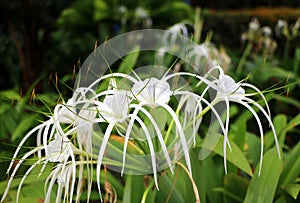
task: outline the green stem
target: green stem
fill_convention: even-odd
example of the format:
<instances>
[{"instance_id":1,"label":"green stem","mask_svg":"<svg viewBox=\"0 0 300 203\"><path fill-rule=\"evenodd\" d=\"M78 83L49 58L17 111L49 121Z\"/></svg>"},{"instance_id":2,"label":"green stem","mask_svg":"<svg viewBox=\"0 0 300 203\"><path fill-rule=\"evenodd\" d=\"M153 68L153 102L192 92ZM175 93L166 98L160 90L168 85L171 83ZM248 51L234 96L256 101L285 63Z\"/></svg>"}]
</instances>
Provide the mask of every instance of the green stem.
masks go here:
<instances>
[{"instance_id":1,"label":"green stem","mask_svg":"<svg viewBox=\"0 0 300 203\"><path fill-rule=\"evenodd\" d=\"M291 40L287 39L285 44L284 53L284 61L286 62L288 60L290 47L290 41Z\"/></svg>"},{"instance_id":2,"label":"green stem","mask_svg":"<svg viewBox=\"0 0 300 203\"><path fill-rule=\"evenodd\" d=\"M194 34L194 41L195 43L199 43L201 38L202 29L203 25L203 20L202 20L200 15L201 11L201 10L198 6L195 11L195 15L194 26L195 29Z\"/></svg>"},{"instance_id":3,"label":"green stem","mask_svg":"<svg viewBox=\"0 0 300 203\"><path fill-rule=\"evenodd\" d=\"M198 114L195 118L195 120L199 119L205 115L211 108L208 106L206 106L205 109L202 110L201 113ZM219 100L216 100L216 99L212 101L211 106L213 106L219 102ZM186 129L190 127L192 127L190 126L194 123L192 122L188 123L188 125L184 128Z\"/></svg>"},{"instance_id":4,"label":"green stem","mask_svg":"<svg viewBox=\"0 0 300 203\"><path fill-rule=\"evenodd\" d=\"M154 180L152 180L150 184L149 184L147 188L143 194L142 198L141 203L146 203L146 200L149 193L153 187L154 185Z\"/></svg>"},{"instance_id":5,"label":"green stem","mask_svg":"<svg viewBox=\"0 0 300 203\"><path fill-rule=\"evenodd\" d=\"M300 48L296 48L295 52L294 61L294 67L293 68L294 74L297 74L300 66Z\"/></svg>"},{"instance_id":6,"label":"green stem","mask_svg":"<svg viewBox=\"0 0 300 203\"><path fill-rule=\"evenodd\" d=\"M180 163L182 162L176 161L176 164L183 168L186 173L190 179L191 182L193 187L194 194L196 199L196 203L200 203L200 199L198 190L197 185L196 185L194 180L188 169L183 165L185 164Z\"/></svg>"},{"instance_id":7,"label":"green stem","mask_svg":"<svg viewBox=\"0 0 300 203\"><path fill-rule=\"evenodd\" d=\"M165 144L167 144L169 137L171 133L171 130L175 122L174 119L172 119L169 126L167 131L166 134L165 138L164 139ZM181 110L182 106L183 105L179 106L178 107L175 113L177 114L175 115L178 115L180 110Z\"/></svg>"},{"instance_id":8,"label":"green stem","mask_svg":"<svg viewBox=\"0 0 300 203\"><path fill-rule=\"evenodd\" d=\"M244 51L240 60L236 69L237 76L240 76L243 70L243 65L244 67L247 58L250 53L250 52L252 48L252 44L250 43L248 43L245 50Z\"/></svg>"}]
</instances>

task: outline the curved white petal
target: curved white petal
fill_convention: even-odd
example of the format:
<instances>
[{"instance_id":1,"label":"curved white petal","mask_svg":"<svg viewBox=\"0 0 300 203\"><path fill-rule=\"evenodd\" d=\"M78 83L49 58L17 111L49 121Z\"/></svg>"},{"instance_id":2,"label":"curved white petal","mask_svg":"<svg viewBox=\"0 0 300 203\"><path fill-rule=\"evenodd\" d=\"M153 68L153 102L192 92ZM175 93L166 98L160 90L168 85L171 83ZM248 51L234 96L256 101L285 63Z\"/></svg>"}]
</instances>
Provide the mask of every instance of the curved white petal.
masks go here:
<instances>
[{"instance_id":1,"label":"curved white petal","mask_svg":"<svg viewBox=\"0 0 300 203\"><path fill-rule=\"evenodd\" d=\"M123 91L115 90L113 94L111 95L107 95L104 100L103 102L95 102L99 116L103 118L106 122L111 123L123 122L128 116L129 102L129 98L127 94L127 91Z\"/></svg>"},{"instance_id":2,"label":"curved white petal","mask_svg":"<svg viewBox=\"0 0 300 203\"><path fill-rule=\"evenodd\" d=\"M100 185L100 176L102 160L103 158L107 143L111 134L111 132L114 126L114 123L110 123L112 124L109 124L105 132L101 145L99 152L97 163L96 172L97 184L99 192L99 194L102 202L101 188Z\"/></svg>"},{"instance_id":3,"label":"curved white petal","mask_svg":"<svg viewBox=\"0 0 300 203\"><path fill-rule=\"evenodd\" d=\"M47 149L45 150L46 152L46 156L48 161L53 162L61 162L69 158L70 155L68 150L67 149L67 145L69 145L70 140L65 137L60 137L57 133L55 136L55 139L49 143Z\"/></svg>"}]
</instances>

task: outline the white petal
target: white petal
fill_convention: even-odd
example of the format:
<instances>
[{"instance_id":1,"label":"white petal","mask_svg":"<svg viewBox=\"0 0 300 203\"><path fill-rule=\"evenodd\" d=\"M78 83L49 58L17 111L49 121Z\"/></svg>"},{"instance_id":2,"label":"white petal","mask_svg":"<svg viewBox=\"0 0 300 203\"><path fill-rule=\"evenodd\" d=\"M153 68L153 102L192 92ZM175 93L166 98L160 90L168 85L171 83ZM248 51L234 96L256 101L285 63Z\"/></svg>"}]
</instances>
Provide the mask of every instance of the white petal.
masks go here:
<instances>
[{"instance_id":1,"label":"white petal","mask_svg":"<svg viewBox=\"0 0 300 203\"><path fill-rule=\"evenodd\" d=\"M101 145L99 152L98 158L97 161L96 173L97 183L99 194L102 202L101 188L100 185L100 176L102 161L106 147L108 140L111 134L111 132L114 126L114 124L109 124L105 132Z\"/></svg>"},{"instance_id":2,"label":"white petal","mask_svg":"<svg viewBox=\"0 0 300 203\"><path fill-rule=\"evenodd\" d=\"M123 91L115 90L112 95L110 95L106 96L103 102L97 102L97 110L99 111L100 117L103 117L106 121L110 123L114 122L114 123L118 122L122 122L127 118L128 114L129 102L129 98L126 91Z\"/></svg>"},{"instance_id":3,"label":"white petal","mask_svg":"<svg viewBox=\"0 0 300 203\"><path fill-rule=\"evenodd\" d=\"M68 152L67 148L66 148L68 144L70 141L66 138L60 137L57 133L54 140L50 142L48 146L46 151L46 155L47 159L51 162L61 162L64 160L69 159L67 158L71 155Z\"/></svg>"},{"instance_id":4,"label":"white petal","mask_svg":"<svg viewBox=\"0 0 300 203\"><path fill-rule=\"evenodd\" d=\"M143 81L136 82L133 86L132 88L132 92L139 101L145 104L152 105L150 106L155 106L163 104L166 104L170 99L171 93L172 93L170 89L169 83L166 82L166 80L160 80L156 78L151 78Z\"/></svg>"}]
</instances>

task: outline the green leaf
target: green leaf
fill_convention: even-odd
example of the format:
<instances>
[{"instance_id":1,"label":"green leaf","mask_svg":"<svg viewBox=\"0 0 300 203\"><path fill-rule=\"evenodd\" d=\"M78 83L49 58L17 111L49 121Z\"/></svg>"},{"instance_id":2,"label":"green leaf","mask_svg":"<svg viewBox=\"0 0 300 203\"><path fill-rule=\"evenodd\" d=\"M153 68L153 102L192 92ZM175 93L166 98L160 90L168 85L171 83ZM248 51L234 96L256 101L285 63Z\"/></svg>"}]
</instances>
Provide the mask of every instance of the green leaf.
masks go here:
<instances>
[{"instance_id":1,"label":"green leaf","mask_svg":"<svg viewBox=\"0 0 300 203\"><path fill-rule=\"evenodd\" d=\"M43 199L39 197L28 197L24 198L20 198L18 202L21 203L36 202L43 202ZM6 203L15 203L16 201L17 200L14 200L5 202Z\"/></svg>"},{"instance_id":2,"label":"green leaf","mask_svg":"<svg viewBox=\"0 0 300 203\"><path fill-rule=\"evenodd\" d=\"M271 66L265 66L262 68L260 68L258 73L260 76L262 81L266 81L271 78L275 78L284 79L288 78L291 79L298 81L299 81L299 79L296 74L291 73L291 72L280 67L278 67L270 65Z\"/></svg>"},{"instance_id":3,"label":"green leaf","mask_svg":"<svg viewBox=\"0 0 300 203\"><path fill-rule=\"evenodd\" d=\"M300 102L298 100L291 97L285 96L279 94L275 94L273 95L275 100L286 103L287 104L292 105L298 108L300 108Z\"/></svg>"},{"instance_id":4,"label":"green leaf","mask_svg":"<svg viewBox=\"0 0 300 203\"><path fill-rule=\"evenodd\" d=\"M245 137L246 135L246 120L241 119L239 120L235 123L235 126L237 126L237 128L235 132L234 134L233 132L233 137L232 139L237 145L240 149L242 152L244 148Z\"/></svg>"},{"instance_id":5,"label":"green leaf","mask_svg":"<svg viewBox=\"0 0 300 203\"><path fill-rule=\"evenodd\" d=\"M225 199L226 201L231 203L235 200L238 202L242 202L246 194L249 183L249 182L247 179L236 174L230 173L224 177L224 191L220 191L222 192L226 195Z\"/></svg>"},{"instance_id":6,"label":"green leaf","mask_svg":"<svg viewBox=\"0 0 300 203\"><path fill-rule=\"evenodd\" d=\"M232 148L232 152L231 153L229 149L227 149L227 160L251 176L253 175L251 169L251 168L245 156L238 146L236 145L234 141L230 140L230 143ZM211 134L209 139L214 140L218 140L218 141L215 147L211 145L203 145L204 148L211 150L220 155L223 156L223 145L224 137L218 134Z\"/></svg>"},{"instance_id":7,"label":"green leaf","mask_svg":"<svg viewBox=\"0 0 300 203\"><path fill-rule=\"evenodd\" d=\"M284 164L283 171L282 169L282 174L280 178L280 185L286 186L286 185L294 183L296 179L300 174L300 155L299 157L300 151L300 142L298 142L298 143L290 152Z\"/></svg>"},{"instance_id":8,"label":"green leaf","mask_svg":"<svg viewBox=\"0 0 300 203\"><path fill-rule=\"evenodd\" d=\"M126 56L121 64L120 64L119 68L119 72L124 73L128 73L133 69L136 64L137 60L139 56L140 47L139 46L135 46L131 52Z\"/></svg>"},{"instance_id":9,"label":"green leaf","mask_svg":"<svg viewBox=\"0 0 300 203\"><path fill-rule=\"evenodd\" d=\"M285 115L281 114L279 115L277 115L274 119L274 123L273 121L275 129L275 130L277 133L278 138L279 136L279 145L282 146L284 145L285 138L286 133L284 131L285 126L286 128L287 122L287 117ZM274 138L272 138L273 142L274 144ZM265 141L266 143L266 138ZM273 136L273 133L272 134Z\"/></svg>"},{"instance_id":10,"label":"green leaf","mask_svg":"<svg viewBox=\"0 0 300 203\"><path fill-rule=\"evenodd\" d=\"M286 132L284 129L286 128L287 124L287 117L281 113L274 118L273 122L277 136L279 140L279 145L282 147L284 144ZM274 136L272 131L269 131L269 132L265 134L264 139L265 149L269 149L270 148L274 145L275 141L274 140Z\"/></svg>"},{"instance_id":11,"label":"green leaf","mask_svg":"<svg viewBox=\"0 0 300 203\"><path fill-rule=\"evenodd\" d=\"M275 148L273 148L266 152L263 159L263 164L260 177L259 175L258 177L259 165L256 167L254 176L250 182L244 202L245 203L272 203L274 198L275 193L280 174L282 160L278 158L277 153Z\"/></svg>"},{"instance_id":12,"label":"green leaf","mask_svg":"<svg viewBox=\"0 0 300 203\"><path fill-rule=\"evenodd\" d=\"M16 101L20 100L21 96L20 95L17 91L13 90L3 90L5 91L0 91L0 97L1 97L11 100L18 100Z\"/></svg>"},{"instance_id":13,"label":"green leaf","mask_svg":"<svg viewBox=\"0 0 300 203\"><path fill-rule=\"evenodd\" d=\"M300 114L299 114L291 120L288 124L285 130L287 130L287 131L292 129L296 127L296 126L300 124Z\"/></svg>"},{"instance_id":14,"label":"green leaf","mask_svg":"<svg viewBox=\"0 0 300 203\"><path fill-rule=\"evenodd\" d=\"M206 196L207 190L208 188L206 186L205 178L207 175L207 173L197 172L200 171L204 171L203 168L203 161L199 161L198 156L200 148L198 147L190 150L190 155L192 170L192 175L196 185L199 190L199 194L201 202L202 203L206 203Z\"/></svg>"},{"instance_id":15,"label":"green leaf","mask_svg":"<svg viewBox=\"0 0 300 203\"><path fill-rule=\"evenodd\" d=\"M168 196L171 191L175 180L175 176L171 175L171 177L170 177L167 175L162 175L159 180L159 191L156 192L157 196L157 200L159 200L159 202L164 202L167 200ZM183 194L181 192L180 193L176 187L174 187L172 193L171 197L169 201L170 202L178 203L183 202L184 202ZM185 187L185 184L184 186L180 185L181 187ZM187 182L189 181L188 179Z\"/></svg>"},{"instance_id":16,"label":"green leaf","mask_svg":"<svg viewBox=\"0 0 300 203\"><path fill-rule=\"evenodd\" d=\"M40 171L42 166L36 166L36 168L32 170L32 172L28 175L23 184L26 185L26 184L31 185L35 185L37 181L38 182L42 182L45 181L48 176L49 176L50 172L48 166L46 168L43 173L39 176L38 175ZM18 187L20 183L20 182L23 177L16 177L12 182L10 188L13 189ZM5 180L0 182L0 188L5 188L7 184L7 180ZM0 189L0 194L2 195L4 191L1 191Z\"/></svg>"},{"instance_id":17,"label":"green leaf","mask_svg":"<svg viewBox=\"0 0 300 203\"><path fill-rule=\"evenodd\" d=\"M162 108L156 108L152 110L151 109L151 113L157 124L160 130L162 131L165 127L167 120L167 116L165 110Z\"/></svg>"},{"instance_id":18,"label":"green leaf","mask_svg":"<svg viewBox=\"0 0 300 203\"><path fill-rule=\"evenodd\" d=\"M27 118L24 118L13 132L11 140L13 141L20 136L24 136L25 133L32 127L35 122L36 124L37 118L40 116L37 114L33 114L35 115L29 115L25 117Z\"/></svg>"},{"instance_id":19,"label":"green leaf","mask_svg":"<svg viewBox=\"0 0 300 203\"><path fill-rule=\"evenodd\" d=\"M94 20L97 21L95 22L100 21L106 18L107 16L108 18L109 9L105 1L101 0L98 0L94 1L94 3L95 9L93 13L94 13Z\"/></svg>"},{"instance_id":20,"label":"green leaf","mask_svg":"<svg viewBox=\"0 0 300 203\"><path fill-rule=\"evenodd\" d=\"M49 169L51 168L47 166L42 174L39 177L38 175L41 169L42 165L37 165L35 169L27 176L23 184L21 189L19 202L25 202L23 203L30 202L37 202L37 200L44 197L44 183L45 181L48 177L50 173ZM18 188L20 183L23 176L19 175L17 176L19 177L14 178L10 186L10 188L5 202L16 202L16 197ZM7 186L7 180L0 182L0 195L1 197L4 191ZM34 200L30 201L30 199Z\"/></svg>"},{"instance_id":21,"label":"green leaf","mask_svg":"<svg viewBox=\"0 0 300 203\"><path fill-rule=\"evenodd\" d=\"M286 203L286 201L284 197L285 196L282 196L276 200L275 203Z\"/></svg>"},{"instance_id":22,"label":"green leaf","mask_svg":"<svg viewBox=\"0 0 300 203\"><path fill-rule=\"evenodd\" d=\"M224 171L223 167L219 167L223 165L223 160L222 158L218 156L214 156L210 155L202 161L201 161L203 165L203 169L201 172L205 173L204 177L203 178L205 183L204 187L206 188L206 193L208 200L207 202L222 202L223 195L213 190L215 188L222 187L223 183L224 175ZM201 189L202 188L198 189L201 190Z\"/></svg>"},{"instance_id":23,"label":"green leaf","mask_svg":"<svg viewBox=\"0 0 300 203\"><path fill-rule=\"evenodd\" d=\"M143 176L133 175L126 175L125 182L126 180L125 185L123 197L123 203L139 202L141 201L144 190L144 187Z\"/></svg>"},{"instance_id":24,"label":"green leaf","mask_svg":"<svg viewBox=\"0 0 300 203\"><path fill-rule=\"evenodd\" d=\"M132 182L132 175L128 175L126 178L126 182L124 190L123 198L123 202L126 203L127 203L131 202L132 186L133 185Z\"/></svg>"},{"instance_id":25,"label":"green leaf","mask_svg":"<svg viewBox=\"0 0 300 203\"><path fill-rule=\"evenodd\" d=\"M285 191L295 199L297 199L297 197L300 191L300 184L288 184L284 189Z\"/></svg>"},{"instance_id":26,"label":"green leaf","mask_svg":"<svg viewBox=\"0 0 300 203\"><path fill-rule=\"evenodd\" d=\"M250 164L255 166L260 160L260 155L261 139L257 136L255 134L249 133L247 131L245 139L244 153L246 154L247 159Z\"/></svg>"},{"instance_id":27,"label":"green leaf","mask_svg":"<svg viewBox=\"0 0 300 203\"><path fill-rule=\"evenodd\" d=\"M244 200L242 199L238 196L232 192L224 188L216 188L212 190L219 192L220 192L229 197L237 201L237 202L241 202Z\"/></svg>"},{"instance_id":28,"label":"green leaf","mask_svg":"<svg viewBox=\"0 0 300 203\"><path fill-rule=\"evenodd\" d=\"M191 7L184 2L176 1L172 1L174 2L168 2L167 4L163 4L162 2L162 6L159 7L151 12L151 16L155 18L166 19L168 19L168 23L173 24L180 22L183 19L193 19L193 15L191 11Z\"/></svg>"},{"instance_id":29,"label":"green leaf","mask_svg":"<svg viewBox=\"0 0 300 203\"><path fill-rule=\"evenodd\" d=\"M6 115L2 115L0 119L1 123L2 121L1 125L5 126L5 127L8 131L9 135L10 134L14 131L17 126L17 121L18 123L16 116L12 113L14 113L14 111L10 111L6 113L4 114Z\"/></svg>"}]
</instances>

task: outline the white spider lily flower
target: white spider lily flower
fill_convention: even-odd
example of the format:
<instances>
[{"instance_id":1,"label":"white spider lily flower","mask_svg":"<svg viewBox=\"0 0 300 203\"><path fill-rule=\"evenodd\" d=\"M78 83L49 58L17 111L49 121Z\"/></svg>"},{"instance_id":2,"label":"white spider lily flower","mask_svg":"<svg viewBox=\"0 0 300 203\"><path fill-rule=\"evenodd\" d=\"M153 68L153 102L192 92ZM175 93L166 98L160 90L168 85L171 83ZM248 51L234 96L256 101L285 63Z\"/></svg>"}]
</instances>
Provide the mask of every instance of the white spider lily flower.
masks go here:
<instances>
[{"instance_id":1,"label":"white spider lily flower","mask_svg":"<svg viewBox=\"0 0 300 203\"><path fill-rule=\"evenodd\" d=\"M68 159L70 155L69 151L68 150L68 145L70 145L71 144L69 139L66 137L62 137L57 134L55 134L55 139L51 141L48 145L46 152L46 157L48 161L53 162L61 162Z\"/></svg>"},{"instance_id":2,"label":"white spider lily flower","mask_svg":"<svg viewBox=\"0 0 300 203\"><path fill-rule=\"evenodd\" d=\"M209 42L206 42L200 45L194 45L194 44L187 48L187 57L190 63L194 68L196 70L199 72L200 68L205 68L206 71L210 70L213 67L218 65L222 66L225 71L227 70L231 62L231 60L226 51L223 47L217 48L213 43Z\"/></svg>"},{"instance_id":3,"label":"white spider lily flower","mask_svg":"<svg viewBox=\"0 0 300 203\"><path fill-rule=\"evenodd\" d=\"M113 73L102 76L91 84L90 87L94 86L100 82L105 79L110 79L110 85L107 91L100 92L93 98L98 98L102 96L106 96L103 102L95 101L97 110L99 113L99 118L96 122L108 122L109 124L105 132L100 148L97 163L97 177L98 189L100 193L100 170L101 164L107 143L110 136L111 132L116 124L124 121L128 118L133 118L131 124L129 124L125 137L123 156L123 162L121 174L123 174L124 169L125 165L125 161L126 151L130 133L132 128L134 124L134 120L136 120L142 128L147 138L146 137L151 153L151 158L156 187L158 188L157 178L156 171L156 161L154 155L153 145L148 131L143 122L137 115L138 112L141 111L149 118L159 138L160 143L163 150L164 155L172 172L172 167L169 155L168 153L159 128L154 119L151 115L147 110L143 109L141 105L136 106L136 104L129 104L129 109L134 108L136 113L133 113L133 115L128 115L127 104L121 104L122 101L126 103L129 102L128 98L136 100L136 97L131 94L131 93L120 90L116 89L117 85L114 79L116 77L120 77L127 81L134 83L141 81L139 77L135 74L138 79L126 74L120 73ZM138 108L137 112L136 110Z\"/></svg>"},{"instance_id":4,"label":"white spider lily flower","mask_svg":"<svg viewBox=\"0 0 300 203\"><path fill-rule=\"evenodd\" d=\"M243 98L245 94L245 90L241 87L241 84L235 82L230 76L222 74L220 74L218 80L214 81L216 85L217 85L219 89L217 91L217 98L221 98L230 97L231 100L241 101Z\"/></svg>"},{"instance_id":5,"label":"white spider lily flower","mask_svg":"<svg viewBox=\"0 0 300 203\"><path fill-rule=\"evenodd\" d=\"M136 8L135 12L137 13L135 13L138 18L147 18L148 17L148 13L143 7L140 7Z\"/></svg>"},{"instance_id":6,"label":"white spider lily flower","mask_svg":"<svg viewBox=\"0 0 300 203\"><path fill-rule=\"evenodd\" d=\"M188 30L185 24L181 23L177 23L179 24L176 24L169 28L168 30L174 33L182 34L182 35L187 37L188 35Z\"/></svg>"},{"instance_id":7,"label":"white spider lily flower","mask_svg":"<svg viewBox=\"0 0 300 203\"><path fill-rule=\"evenodd\" d=\"M133 98L139 101L138 105L133 104L130 107L135 109L131 115L131 119L129 123L128 127L126 131L124 147L123 162L123 167L125 162L125 154L127 147L130 132L136 119L139 119L138 112L141 111L149 118L154 127L157 134L165 156L167 160L171 173L173 171L168 153L161 133L153 117L142 107L145 105L152 107L150 108L155 108L159 106L165 106L168 102L170 100L171 92L169 84L163 80L159 80L156 78L148 78L143 81L139 81L134 84L131 90ZM147 132L145 131L146 135L148 140ZM156 167L154 173L156 174ZM123 173L124 167L121 172ZM154 157L154 153L153 155L152 157Z\"/></svg>"},{"instance_id":8,"label":"white spider lily flower","mask_svg":"<svg viewBox=\"0 0 300 203\"><path fill-rule=\"evenodd\" d=\"M47 188L47 190L44 202L50 202L51 194L54 184L57 183L58 185L56 196L56 202L61 202L63 189L64 190L63 201L63 202L67 202L68 198L70 203L73 202L72 197L74 192L75 186L75 178L71 177L76 173L76 166L74 167L72 163L65 162L59 164L55 166L55 168L48 177L45 182L45 188ZM76 202L79 202L79 195L77 195L76 198Z\"/></svg>"},{"instance_id":9,"label":"white spider lily flower","mask_svg":"<svg viewBox=\"0 0 300 203\"><path fill-rule=\"evenodd\" d=\"M53 116L52 116L46 121L37 126L27 133L21 141L16 149L11 162L8 168L7 173L11 170L13 164L21 148L24 144L29 138L30 137L36 133L37 133L37 146L41 146L41 136L43 136L42 141L43 139L43 144L46 148L48 140L52 138L57 131L62 131L61 129L58 124L60 122L64 123L69 124L73 122L74 115L72 111L73 107L72 108L71 100L70 100L65 104L59 104L55 107L54 114ZM42 152L38 151L38 157L41 157L41 153ZM58 126L60 129L57 129Z\"/></svg>"},{"instance_id":10,"label":"white spider lily flower","mask_svg":"<svg viewBox=\"0 0 300 203\"><path fill-rule=\"evenodd\" d=\"M179 106L184 106L182 111L183 113L183 127L185 128L190 124L188 123L192 123L192 135L194 142L194 147L196 144L196 135L202 121L202 117L198 118L197 117L202 111L203 110L201 102L201 100L196 97L189 95L184 96L180 97Z\"/></svg>"},{"instance_id":11,"label":"white spider lily flower","mask_svg":"<svg viewBox=\"0 0 300 203\"><path fill-rule=\"evenodd\" d=\"M77 88L74 92L72 97L69 101L71 100L71 105L70 105L72 108L69 107L69 114L73 115L72 121L75 129L76 129L76 136L79 146L80 150L82 147L84 147L87 152L91 153L92 149L92 143L93 121L96 117L97 113L94 102L98 100L94 98L96 94L95 91L89 88L85 88L81 87L82 88Z\"/></svg>"},{"instance_id":12,"label":"white spider lily flower","mask_svg":"<svg viewBox=\"0 0 300 203\"><path fill-rule=\"evenodd\" d=\"M252 104L258 108L262 112L269 123L274 136L274 138L279 158L280 158L280 151L276 134L274 126L272 122L267 102L265 98L258 88L250 84L240 82L236 83L230 76L224 74L223 70L219 65L213 68L219 70L219 77L211 82L203 81L212 88L216 90L217 94L215 98L215 102L224 101L226 105L226 112L225 129L226 133L224 136L224 160L225 170L227 174L226 153L226 142L230 148L230 146L227 135L228 135L229 115L229 102L233 102L238 103L247 108L253 115L257 122L259 128L261 140L260 164L259 175L260 175L262 165L263 155L263 135L264 135L261 121L257 114L250 104ZM243 87L248 87L256 91L256 94L260 95L264 101L268 112L260 105L252 99L247 97L255 94L245 94Z\"/></svg>"},{"instance_id":13,"label":"white spider lily flower","mask_svg":"<svg viewBox=\"0 0 300 203\"><path fill-rule=\"evenodd\" d=\"M11 162L8 168L7 172L11 171L12 175L11 175L5 192L2 198L2 202L6 196L12 181L21 164L23 164L26 159L32 156L37 153L38 160L29 167L25 173L20 183L17 195L19 197L20 190L24 181L31 171L39 164L44 164L40 171L39 175L43 172L48 162L54 162L58 164L70 162L70 166L72 166L72 176L73 184L71 187L71 195L73 195L74 188L75 184L76 175L75 156L75 151L77 150L67 137L75 133L78 128L74 127L74 125L78 116L76 113L76 104L81 102L85 99L73 95L73 98L69 99L67 103L57 104L55 108L52 116L46 121L37 126L27 133L21 141L16 149ZM37 138L37 147L30 151L25 154L18 163L16 167L12 171L12 166L18 155L20 150L24 144L29 138L36 134ZM67 127L63 127L64 124ZM44 158L43 153L45 156Z\"/></svg>"},{"instance_id":14,"label":"white spider lily flower","mask_svg":"<svg viewBox=\"0 0 300 203\"><path fill-rule=\"evenodd\" d=\"M160 143L162 147L164 155L171 169L171 162L159 128L154 119L148 111L138 104L129 104L133 97L132 94L124 90L113 89L103 92L103 94L98 94L98 96L106 95L105 99L101 102L96 102L98 113L99 111L99 122L106 122L109 124L106 130L100 147L97 164L97 178L98 188L100 192L100 169L105 151L111 132L116 124L122 125L128 118L133 118L132 123L128 125L127 130L125 137L124 149L123 153L123 157L122 174L125 167L125 163L126 151L130 133L132 128L134 124L134 119L141 126L146 136L146 139L150 150L150 154L152 163L153 172L155 179L156 187L158 187L156 169L156 164L154 147L151 139L152 139L150 134L143 120L139 118L137 114L129 114L129 109L135 109L135 112L141 111L149 118L159 138ZM157 94L157 98L165 98L160 92L156 92ZM144 102L147 102L147 99L150 99L154 106L154 101L149 98L149 96L145 93L146 98ZM168 96L166 100L169 100Z\"/></svg>"},{"instance_id":15,"label":"white spider lily flower","mask_svg":"<svg viewBox=\"0 0 300 203\"><path fill-rule=\"evenodd\" d=\"M99 122L108 122L109 124L105 132L100 148L98 156L97 165L96 176L97 180L97 184L99 192L101 199L100 177L100 173L101 169L102 161L108 141L112 131L114 127L117 123L122 122L127 118L128 118L129 100L128 96L126 91L114 90L108 92L114 93L106 96L103 102L96 102L98 112L100 117Z\"/></svg>"},{"instance_id":16,"label":"white spider lily flower","mask_svg":"<svg viewBox=\"0 0 300 203\"><path fill-rule=\"evenodd\" d=\"M279 19L275 28L275 32L277 36L281 36L281 35L285 36L288 41L292 40L298 37L299 36L300 20L300 16L295 23L296 24L292 25L289 26L287 21Z\"/></svg>"},{"instance_id":17,"label":"white spider lily flower","mask_svg":"<svg viewBox=\"0 0 300 203\"><path fill-rule=\"evenodd\" d=\"M134 99L135 98L140 102L139 105L136 105L127 129L125 137L124 148L124 153L126 150L129 138L129 134L131 130L135 120L138 118L137 115L140 110L142 110L144 105L152 108L161 107L165 109L173 118L176 125L177 130L179 134L184 155L189 171L191 172L191 167L187 143L182 125L180 122L178 117L172 108L167 104L169 101L172 94L169 83L163 78L159 80L160 79L154 78L148 78L143 81L139 81L134 84L131 91ZM172 168L169 162L169 156L167 156L167 152L163 149L171 172L173 172ZM164 148L165 143L164 143L160 133L159 132L158 136L163 147ZM125 152L123 155L123 160L125 163ZM124 167L124 162L123 165Z\"/></svg>"},{"instance_id":18,"label":"white spider lily flower","mask_svg":"<svg viewBox=\"0 0 300 203\"><path fill-rule=\"evenodd\" d=\"M115 90L112 95L107 95L104 100L103 103L98 104L98 112L102 118L109 123L113 123L122 122L128 117L129 101L128 92L124 91Z\"/></svg>"},{"instance_id":19,"label":"white spider lily flower","mask_svg":"<svg viewBox=\"0 0 300 203\"><path fill-rule=\"evenodd\" d=\"M166 53L169 53L179 49L181 46L179 45L183 42L180 41L182 40L187 37L188 37L189 33L188 29L186 25L182 23L178 23L170 27L167 32L166 31L162 37L162 43L161 47L157 51L157 59L159 64L162 64Z\"/></svg>"},{"instance_id":20,"label":"white spider lily flower","mask_svg":"<svg viewBox=\"0 0 300 203\"><path fill-rule=\"evenodd\" d=\"M75 118L75 108L73 104L73 100L72 98L68 100L66 104L61 105L61 107L57 113L60 116L57 116L58 121L61 123L70 124L74 122ZM60 106L59 104L58 106Z\"/></svg>"},{"instance_id":21,"label":"white spider lily flower","mask_svg":"<svg viewBox=\"0 0 300 203\"><path fill-rule=\"evenodd\" d=\"M166 53L168 53L168 49L166 47L162 47L158 49L157 54L157 60L158 64L163 64L163 61Z\"/></svg>"},{"instance_id":22,"label":"white spider lily flower","mask_svg":"<svg viewBox=\"0 0 300 203\"><path fill-rule=\"evenodd\" d=\"M57 134L56 134L54 140L49 143L47 150L46 151L46 146L39 146L26 153L20 160L12 172L10 177L5 191L1 200L3 202L8 193L11 184L17 172L20 167L29 157L34 156L34 154L38 152L45 151L46 156L40 158L35 162L28 168L20 182L17 192L17 203L18 201L21 188L25 180L30 173L37 165L42 164L46 165L49 161L52 162L56 162L60 165L65 165L68 161L71 168L72 166L72 179L71 192L71 196L73 195L76 175L76 169L74 151L76 148L70 142L67 138L64 139ZM52 186L47 192L50 196ZM44 168L43 166L39 174L39 175L43 172ZM69 131L66 135L73 133L74 132ZM46 201L44 202L46 203L50 202L50 199ZM69 162L69 156L72 159ZM52 176L50 174L49 178ZM65 191L68 192L70 191ZM56 201L59 202L61 201Z\"/></svg>"},{"instance_id":23,"label":"white spider lily flower","mask_svg":"<svg viewBox=\"0 0 300 203\"><path fill-rule=\"evenodd\" d=\"M259 89L254 86L250 84L241 82L237 83L229 76L224 74L223 69L219 66L215 66L208 71L204 76L201 76L194 74L186 72L180 72L172 74L165 77L165 80L168 80L173 77L178 75L185 76L190 76L196 78L201 81L197 85L197 86L203 83L207 86L202 93L200 97L198 94L198 100L206 104L208 108L212 110L218 121L224 135L224 140L223 147L225 172L227 173L226 152L226 143L231 151L231 147L228 139L229 117L229 102L233 102L238 103L242 105L248 109L253 115L257 122L259 128L261 140L260 165L259 175L261 170L262 165L263 149L263 132L262 125L260 119L257 114L251 106L251 104L255 106L262 112L269 123L274 136L274 138L279 158L281 157L277 138L274 126L272 122L269 108L266 100L264 96ZM225 126L219 114L213 106L222 101L226 103L226 111ZM214 99L209 103L203 96L208 92L209 89L213 89L216 91L216 95ZM260 105L255 101L248 96L260 95L266 105L267 111ZM194 93L187 91L175 90L173 94L176 95L189 95L197 97ZM247 87L255 91L257 93L250 94L246 94L243 87ZM215 70L219 70L219 76L211 79L211 73ZM207 157L201 153L206 153L204 149L201 149L200 153L199 157Z\"/></svg>"},{"instance_id":24,"label":"white spider lily flower","mask_svg":"<svg viewBox=\"0 0 300 203\"><path fill-rule=\"evenodd\" d=\"M135 96L142 104L146 104L152 106L150 107L155 107L168 103L169 100L172 93L170 89L170 85L166 81L157 79L157 78L149 78L142 81L140 81L135 83L132 88L132 92Z\"/></svg>"}]
</instances>

